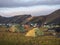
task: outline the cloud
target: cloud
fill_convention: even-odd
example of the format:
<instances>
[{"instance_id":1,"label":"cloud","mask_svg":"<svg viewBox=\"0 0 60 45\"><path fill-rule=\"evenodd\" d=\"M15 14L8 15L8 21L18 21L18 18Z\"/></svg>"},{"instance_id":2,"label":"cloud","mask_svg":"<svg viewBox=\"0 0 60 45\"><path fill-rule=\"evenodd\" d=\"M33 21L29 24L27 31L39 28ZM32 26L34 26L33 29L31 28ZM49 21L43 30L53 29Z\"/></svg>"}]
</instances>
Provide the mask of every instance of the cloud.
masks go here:
<instances>
[{"instance_id":1,"label":"cloud","mask_svg":"<svg viewBox=\"0 0 60 45\"><path fill-rule=\"evenodd\" d=\"M5 16L11 16L25 14L32 14L33 16L36 15L43 15L48 14L53 11L57 9L60 9L60 0L0 0L0 15Z\"/></svg>"},{"instance_id":2,"label":"cloud","mask_svg":"<svg viewBox=\"0 0 60 45\"><path fill-rule=\"evenodd\" d=\"M33 16L41 15L45 15L49 14L54 11L58 9L60 9L60 5L55 5L53 6L49 5L51 6L45 5L40 5L42 6L37 6L25 7L21 7L9 8L0 8L0 15L7 17L18 15L29 14L31 14Z\"/></svg>"},{"instance_id":3,"label":"cloud","mask_svg":"<svg viewBox=\"0 0 60 45\"><path fill-rule=\"evenodd\" d=\"M41 5L60 5L60 0L0 0L0 7L24 7L28 6Z\"/></svg>"}]
</instances>

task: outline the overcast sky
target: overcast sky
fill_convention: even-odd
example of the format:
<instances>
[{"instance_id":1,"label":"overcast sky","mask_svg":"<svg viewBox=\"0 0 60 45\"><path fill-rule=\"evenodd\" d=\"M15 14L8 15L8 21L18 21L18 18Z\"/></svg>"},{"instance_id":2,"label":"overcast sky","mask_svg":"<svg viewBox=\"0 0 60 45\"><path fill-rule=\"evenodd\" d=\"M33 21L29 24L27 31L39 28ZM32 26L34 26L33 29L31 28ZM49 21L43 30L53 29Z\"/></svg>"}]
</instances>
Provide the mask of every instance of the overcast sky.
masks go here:
<instances>
[{"instance_id":1,"label":"overcast sky","mask_svg":"<svg viewBox=\"0 0 60 45\"><path fill-rule=\"evenodd\" d=\"M54 11L58 9L60 9L60 0L0 0L0 15L7 17L16 15L29 14L30 14L34 16L41 15L45 15L49 14Z\"/></svg>"}]
</instances>

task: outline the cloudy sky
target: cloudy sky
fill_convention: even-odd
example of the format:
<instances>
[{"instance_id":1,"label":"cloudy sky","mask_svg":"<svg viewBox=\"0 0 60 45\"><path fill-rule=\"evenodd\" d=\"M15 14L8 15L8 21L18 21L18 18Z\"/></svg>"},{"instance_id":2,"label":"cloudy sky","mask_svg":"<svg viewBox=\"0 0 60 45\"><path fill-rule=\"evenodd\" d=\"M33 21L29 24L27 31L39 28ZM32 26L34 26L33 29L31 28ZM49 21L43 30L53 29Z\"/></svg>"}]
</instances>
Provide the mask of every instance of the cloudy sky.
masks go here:
<instances>
[{"instance_id":1,"label":"cloudy sky","mask_svg":"<svg viewBox=\"0 0 60 45\"><path fill-rule=\"evenodd\" d=\"M49 14L54 11L58 9L60 9L60 0L0 0L0 15L7 17L13 16L16 15L31 14L33 16L41 15L45 15Z\"/></svg>"}]
</instances>

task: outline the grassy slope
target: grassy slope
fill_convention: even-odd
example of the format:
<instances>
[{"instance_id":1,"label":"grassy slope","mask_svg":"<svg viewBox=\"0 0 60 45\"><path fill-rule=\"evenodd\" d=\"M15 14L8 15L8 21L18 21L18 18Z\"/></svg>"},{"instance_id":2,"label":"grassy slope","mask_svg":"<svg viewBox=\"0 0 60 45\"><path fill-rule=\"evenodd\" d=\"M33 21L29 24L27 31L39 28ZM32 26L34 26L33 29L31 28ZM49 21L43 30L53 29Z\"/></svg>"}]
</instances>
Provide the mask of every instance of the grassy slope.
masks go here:
<instances>
[{"instance_id":1,"label":"grassy slope","mask_svg":"<svg viewBox=\"0 0 60 45\"><path fill-rule=\"evenodd\" d=\"M53 36L46 36L34 37L27 37L23 36L26 34L17 33L13 33L5 32L0 32L0 45L60 45L60 38L57 38Z\"/></svg>"}]
</instances>

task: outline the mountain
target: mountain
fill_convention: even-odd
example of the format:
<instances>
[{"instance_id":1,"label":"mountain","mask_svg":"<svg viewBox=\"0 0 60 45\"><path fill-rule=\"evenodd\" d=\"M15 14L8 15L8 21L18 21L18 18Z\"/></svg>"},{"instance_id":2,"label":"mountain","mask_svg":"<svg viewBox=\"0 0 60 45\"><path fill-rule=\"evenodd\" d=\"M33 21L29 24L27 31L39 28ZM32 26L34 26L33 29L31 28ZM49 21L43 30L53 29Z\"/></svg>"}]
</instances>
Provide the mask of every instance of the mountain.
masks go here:
<instances>
[{"instance_id":1,"label":"mountain","mask_svg":"<svg viewBox=\"0 0 60 45\"><path fill-rule=\"evenodd\" d=\"M34 16L29 22L37 23L42 24L44 21L45 23L45 20L46 16Z\"/></svg>"},{"instance_id":2,"label":"mountain","mask_svg":"<svg viewBox=\"0 0 60 45\"><path fill-rule=\"evenodd\" d=\"M52 13L48 15L47 14L46 21L45 22L49 24L50 23L51 24L52 23L56 23L60 21L56 21L60 19L60 9L58 10L57 10Z\"/></svg>"},{"instance_id":3,"label":"mountain","mask_svg":"<svg viewBox=\"0 0 60 45\"><path fill-rule=\"evenodd\" d=\"M15 16L8 19L13 19L8 23L17 23L22 24L20 23L24 22L25 19L31 17L31 15L18 15L20 16Z\"/></svg>"},{"instance_id":4,"label":"mountain","mask_svg":"<svg viewBox=\"0 0 60 45\"><path fill-rule=\"evenodd\" d=\"M48 24L56 23L57 25L59 23L60 25L60 9L58 10L57 10L48 15L42 16L37 16L25 15L21 15L10 17L6 18L8 17L4 17L0 16L0 23L4 23L2 24L6 23L4 24L10 23L23 24L31 23L35 23L44 24L46 22Z\"/></svg>"},{"instance_id":5,"label":"mountain","mask_svg":"<svg viewBox=\"0 0 60 45\"><path fill-rule=\"evenodd\" d=\"M4 23L8 20L6 19L8 18L0 16L0 23Z\"/></svg>"},{"instance_id":6,"label":"mountain","mask_svg":"<svg viewBox=\"0 0 60 45\"><path fill-rule=\"evenodd\" d=\"M4 24L9 23L17 23L21 24L25 19L31 17L31 15L17 15L19 16L9 17L10 18L0 16L0 23L4 23L2 24L6 23Z\"/></svg>"},{"instance_id":7,"label":"mountain","mask_svg":"<svg viewBox=\"0 0 60 45\"><path fill-rule=\"evenodd\" d=\"M46 22L48 24L54 24L52 23L56 24L60 24L60 9L59 9L55 11L50 14L43 16L37 16L32 18L29 22L33 22L43 24Z\"/></svg>"}]
</instances>

